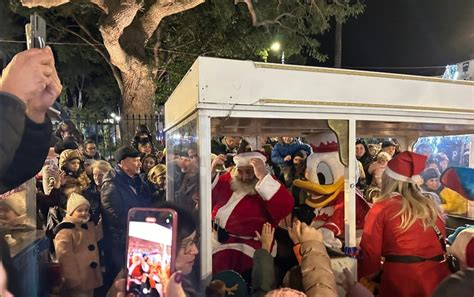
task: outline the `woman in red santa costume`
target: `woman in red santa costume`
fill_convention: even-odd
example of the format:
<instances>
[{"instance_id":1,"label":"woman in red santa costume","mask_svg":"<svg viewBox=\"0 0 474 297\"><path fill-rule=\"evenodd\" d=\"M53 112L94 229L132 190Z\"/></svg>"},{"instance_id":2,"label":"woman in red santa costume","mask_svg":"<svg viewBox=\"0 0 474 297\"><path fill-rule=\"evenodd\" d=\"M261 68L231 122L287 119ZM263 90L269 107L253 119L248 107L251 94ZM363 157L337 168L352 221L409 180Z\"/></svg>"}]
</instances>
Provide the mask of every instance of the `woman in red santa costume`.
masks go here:
<instances>
[{"instance_id":1,"label":"woman in red santa costume","mask_svg":"<svg viewBox=\"0 0 474 297\"><path fill-rule=\"evenodd\" d=\"M406 297L410 296L429 297L442 280L450 274L447 262L443 260L445 253L442 246L446 235L444 222L441 215L441 211L427 193L422 193L415 181L418 174L424 169L426 156L410 152L403 152L389 162L382 178L382 194L367 215L361 242L361 257L359 268L359 277L367 277L382 271L380 290L380 297Z\"/></svg>"},{"instance_id":2,"label":"woman in red santa costume","mask_svg":"<svg viewBox=\"0 0 474 297\"><path fill-rule=\"evenodd\" d=\"M235 166L228 172L214 178L212 194L212 216L214 233L213 256L213 273L219 273L220 271L232 269L242 274L247 273L252 270L252 258L255 250L261 248L261 243L256 239L255 232L261 230L265 222L269 222L275 229L280 221L292 212L294 204L294 199L284 186L268 173L265 166L266 158L261 152L249 152L240 154L234 157ZM212 169L214 175L216 166L224 164L226 156L220 155L212 162ZM274 242L271 253L276 256L276 244Z\"/></svg>"}]
</instances>

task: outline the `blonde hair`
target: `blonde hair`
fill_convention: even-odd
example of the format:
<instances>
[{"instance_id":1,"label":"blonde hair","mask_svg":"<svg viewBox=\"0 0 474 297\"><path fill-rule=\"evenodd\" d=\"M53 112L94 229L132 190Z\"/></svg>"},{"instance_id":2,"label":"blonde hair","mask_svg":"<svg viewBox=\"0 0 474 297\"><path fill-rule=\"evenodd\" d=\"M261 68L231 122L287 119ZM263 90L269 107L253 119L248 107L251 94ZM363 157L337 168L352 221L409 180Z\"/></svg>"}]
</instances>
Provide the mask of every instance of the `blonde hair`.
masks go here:
<instances>
[{"instance_id":1,"label":"blonde hair","mask_svg":"<svg viewBox=\"0 0 474 297\"><path fill-rule=\"evenodd\" d=\"M434 226L437 219L441 214L441 211L432 198L431 194L425 192L421 192L421 189L416 184L408 182L396 180L389 176L384 172L382 179L382 190L380 195L376 200L376 202L391 198L393 193L400 193L402 204L401 210L393 217L401 216L401 223L399 227L404 231L411 227L417 220L421 220L424 229Z\"/></svg>"},{"instance_id":2,"label":"blonde hair","mask_svg":"<svg viewBox=\"0 0 474 297\"><path fill-rule=\"evenodd\" d=\"M91 165L92 170L97 169L98 169L107 173L112 170L112 166L106 161L102 160L95 160Z\"/></svg>"},{"instance_id":3,"label":"blonde hair","mask_svg":"<svg viewBox=\"0 0 474 297\"><path fill-rule=\"evenodd\" d=\"M147 176L149 181L154 182L155 178L160 175L165 174L166 174L166 166L162 164L158 164L151 168Z\"/></svg>"},{"instance_id":4,"label":"blonde hair","mask_svg":"<svg viewBox=\"0 0 474 297\"><path fill-rule=\"evenodd\" d=\"M379 152L377 155L376 160L379 161L385 161L387 162L391 160L392 158L392 156L386 152Z\"/></svg>"}]
</instances>

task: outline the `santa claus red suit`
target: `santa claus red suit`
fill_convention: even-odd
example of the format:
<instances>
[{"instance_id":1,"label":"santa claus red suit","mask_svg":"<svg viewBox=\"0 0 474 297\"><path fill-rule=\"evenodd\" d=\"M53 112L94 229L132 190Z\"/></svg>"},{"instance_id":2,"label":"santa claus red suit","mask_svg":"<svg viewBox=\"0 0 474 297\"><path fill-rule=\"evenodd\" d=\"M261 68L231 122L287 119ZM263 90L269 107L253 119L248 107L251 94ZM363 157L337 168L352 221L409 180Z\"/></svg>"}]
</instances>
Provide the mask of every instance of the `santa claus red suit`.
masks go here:
<instances>
[{"instance_id":1,"label":"santa claus red suit","mask_svg":"<svg viewBox=\"0 0 474 297\"><path fill-rule=\"evenodd\" d=\"M228 172L214 180L212 194L212 216L214 228L213 263L213 273L231 269L243 274L252 269L252 260L255 250L261 248L261 243L255 237L255 231L261 232L264 222L270 222L273 227L277 227L279 221L291 213L294 205L294 200L291 195L281 183L268 174L257 183L254 189L254 193L241 189L233 190L231 185L233 176ZM252 158L259 158L266 161L264 156L258 153L253 152L237 155L248 159L246 160L236 160L237 156L233 159L237 167L243 165L249 166L247 162ZM272 245L272 254L276 255L276 244Z\"/></svg>"}]
</instances>

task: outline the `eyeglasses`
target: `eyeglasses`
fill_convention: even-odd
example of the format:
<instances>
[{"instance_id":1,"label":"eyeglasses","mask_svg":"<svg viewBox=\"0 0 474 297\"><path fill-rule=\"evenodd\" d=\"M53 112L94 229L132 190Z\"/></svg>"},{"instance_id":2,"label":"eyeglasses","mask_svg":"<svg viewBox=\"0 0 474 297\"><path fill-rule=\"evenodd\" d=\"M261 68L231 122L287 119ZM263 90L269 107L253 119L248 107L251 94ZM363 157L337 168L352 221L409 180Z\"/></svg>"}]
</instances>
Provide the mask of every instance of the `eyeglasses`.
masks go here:
<instances>
[{"instance_id":1,"label":"eyeglasses","mask_svg":"<svg viewBox=\"0 0 474 297\"><path fill-rule=\"evenodd\" d=\"M184 249L184 253L186 254L190 254L194 245L198 248L200 239L199 235L197 235L193 238L195 239L183 241L181 245L181 249Z\"/></svg>"}]
</instances>

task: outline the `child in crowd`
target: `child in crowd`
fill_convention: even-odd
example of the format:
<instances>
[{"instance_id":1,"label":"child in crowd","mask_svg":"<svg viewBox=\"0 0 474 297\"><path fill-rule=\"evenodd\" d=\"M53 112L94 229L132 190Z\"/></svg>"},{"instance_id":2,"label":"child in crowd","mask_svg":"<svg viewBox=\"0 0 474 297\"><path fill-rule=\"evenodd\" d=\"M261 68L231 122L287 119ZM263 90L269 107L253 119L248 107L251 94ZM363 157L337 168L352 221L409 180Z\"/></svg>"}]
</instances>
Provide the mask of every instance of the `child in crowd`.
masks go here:
<instances>
[{"instance_id":1,"label":"child in crowd","mask_svg":"<svg viewBox=\"0 0 474 297\"><path fill-rule=\"evenodd\" d=\"M96 227L93 222L89 221L90 217L89 211L90 205L87 199L77 193L72 193L67 202L67 212L66 216L63 220L55 229L55 233L54 244L58 261L62 269L63 277L63 286L61 292L61 296L83 297L89 297L93 296L94 290L102 285L102 275L99 260L99 251L96 242L102 238L101 222Z\"/></svg>"},{"instance_id":2,"label":"child in crowd","mask_svg":"<svg viewBox=\"0 0 474 297\"><path fill-rule=\"evenodd\" d=\"M392 158L389 153L383 151L379 153L378 154L376 158L376 162L372 163L368 169L368 173L373 176L372 182L371 186L379 188L381 188L382 180L382 175L385 170L387 164L391 159Z\"/></svg>"}]
</instances>

